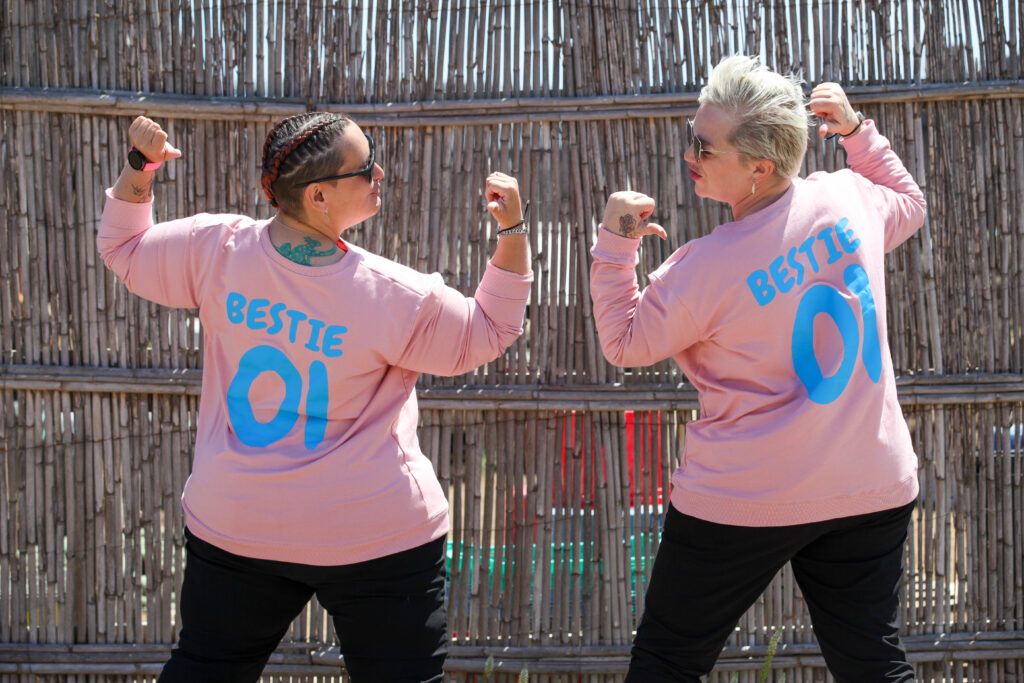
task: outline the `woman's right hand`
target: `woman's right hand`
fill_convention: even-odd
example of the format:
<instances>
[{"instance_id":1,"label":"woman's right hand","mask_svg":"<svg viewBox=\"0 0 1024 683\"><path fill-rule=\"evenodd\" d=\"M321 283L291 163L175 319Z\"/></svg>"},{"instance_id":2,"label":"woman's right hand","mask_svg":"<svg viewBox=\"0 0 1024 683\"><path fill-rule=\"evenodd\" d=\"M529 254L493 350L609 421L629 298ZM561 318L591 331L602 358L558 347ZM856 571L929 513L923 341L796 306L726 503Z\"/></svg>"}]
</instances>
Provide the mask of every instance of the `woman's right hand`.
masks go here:
<instances>
[{"instance_id":1,"label":"woman's right hand","mask_svg":"<svg viewBox=\"0 0 1024 683\"><path fill-rule=\"evenodd\" d=\"M161 126L154 121L144 116L138 116L131 124L128 133L130 143L151 162L165 162L182 156L181 151L171 145L167 141L168 136Z\"/></svg>"},{"instance_id":2,"label":"woman's right hand","mask_svg":"<svg viewBox=\"0 0 1024 683\"><path fill-rule=\"evenodd\" d=\"M650 223L646 220L653 214L656 200L639 192L629 191L619 191L614 193L609 197L604 213L602 223L604 228L616 234L629 238L638 238L655 233L663 239L667 239L667 234L663 227L655 223Z\"/></svg>"}]
</instances>

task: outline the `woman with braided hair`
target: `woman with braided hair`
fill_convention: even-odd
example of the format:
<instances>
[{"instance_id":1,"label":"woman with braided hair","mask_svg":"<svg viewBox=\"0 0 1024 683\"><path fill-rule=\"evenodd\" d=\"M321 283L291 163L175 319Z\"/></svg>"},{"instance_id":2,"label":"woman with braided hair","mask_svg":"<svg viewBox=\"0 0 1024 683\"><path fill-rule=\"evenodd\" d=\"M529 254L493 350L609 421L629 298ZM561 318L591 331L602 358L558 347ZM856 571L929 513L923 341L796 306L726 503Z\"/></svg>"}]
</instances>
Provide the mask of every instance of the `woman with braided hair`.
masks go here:
<instances>
[{"instance_id":1,"label":"woman with braided hair","mask_svg":"<svg viewBox=\"0 0 1024 683\"><path fill-rule=\"evenodd\" d=\"M181 155L158 124L140 115L130 126L128 163L107 196L96 243L106 264L132 292L163 305L198 309L204 330L204 370L192 471L182 494L187 558L180 598L181 634L159 681L256 681L287 628L314 594L332 617L348 673L353 681L440 682L448 640L445 605L445 540L449 525L446 495L418 443L415 383L419 372L456 376L496 357L520 335L532 277L517 180L497 172L487 177L484 192L488 209L501 228L495 252L472 299L444 285L439 274L424 275L344 241L343 232L380 211L383 170L376 162L373 138L344 115L310 112L283 120L269 132L263 153L262 188L277 214L269 220L224 214L204 214L153 224L152 189L155 169Z\"/></svg>"}]
</instances>

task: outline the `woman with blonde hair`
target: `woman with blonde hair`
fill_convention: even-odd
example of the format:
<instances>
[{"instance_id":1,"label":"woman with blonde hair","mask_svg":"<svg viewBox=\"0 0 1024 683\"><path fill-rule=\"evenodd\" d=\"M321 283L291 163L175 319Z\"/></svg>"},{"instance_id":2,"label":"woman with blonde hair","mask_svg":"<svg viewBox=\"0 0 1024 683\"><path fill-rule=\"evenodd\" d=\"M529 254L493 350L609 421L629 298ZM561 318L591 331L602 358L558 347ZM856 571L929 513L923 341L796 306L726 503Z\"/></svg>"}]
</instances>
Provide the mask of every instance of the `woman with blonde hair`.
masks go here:
<instances>
[{"instance_id":1,"label":"woman with blonde hair","mask_svg":"<svg viewBox=\"0 0 1024 683\"><path fill-rule=\"evenodd\" d=\"M807 146L809 117L799 81L770 71L754 58L737 56L721 61L702 90L685 159L698 196L730 204L734 220L679 248L652 275L641 292L635 272L640 237L666 231L651 221L655 200L638 192L616 192L609 198L594 247L591 282L596 324L605 357L619 366L639 366L673 357L699 392L701 418L688 424L681 464L673 476L671 500L634 644L627 682L697 681L712 668L738 620L788 561L806 601L825 660L837 680L861 683L914 680L899 638L899 595L905 539L918 491L917 460L898 401L887 337L884 257L922 226L926 205L921 191L874 123L854 111L840 85L824 82L811 91L808 108L822 120L818 134L839 135L850 169L797 177Z\"/></svg>"},{"instance_id":2,"label":"woman with blonde hair","mask_svg":"<svg viewBox=\"0 0 1024 683\"><path fill-rule=\"evenodd\" d=\"M314 111L282 120L268 134L262 155L262 190L277 213L270 219L206 213L153 224L152 189L156 168L180 156L158 124L142 116L130 124L128 162L108 195L96 243L105 262L133 293L167 306L198 308L204 332L204 367L192 471L181 497L186 519L186 564L180 598L181 636L159 681L256 681L284 633L313 595L332 617L348 675L353 681L440 682L449 639L444 598L448 499L417 439L416 379L421 372L456 376L496 357L520 335L532 277L517 180L498 172L487 177L483 196L499 226L497 246L472 299L444 285L440 274L424 275L345 241L343 233L381 210L383 170L376 162L374 139L346 116Z\"/></svg>"}]
</instances>

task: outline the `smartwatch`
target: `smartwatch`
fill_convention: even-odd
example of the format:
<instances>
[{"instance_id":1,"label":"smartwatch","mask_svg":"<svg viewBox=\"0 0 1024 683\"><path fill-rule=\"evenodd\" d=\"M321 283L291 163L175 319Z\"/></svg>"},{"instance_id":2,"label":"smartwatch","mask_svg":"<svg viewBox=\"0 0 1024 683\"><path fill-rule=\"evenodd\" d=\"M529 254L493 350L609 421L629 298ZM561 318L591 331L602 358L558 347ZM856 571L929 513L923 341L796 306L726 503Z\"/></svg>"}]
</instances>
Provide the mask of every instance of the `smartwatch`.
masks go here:
<instances>
[{"instance_id":1,"label":"smartwatch","mask_svg":"<svg viewBox=\"0 0 1024 683\"><path fill-rule=\"evenodd\" d=\"M155 171L161 166L163 162L150 162L139 150L132 146L128 153L128 165L135 170L147 172Z\"/></svg>"}]
</instances>

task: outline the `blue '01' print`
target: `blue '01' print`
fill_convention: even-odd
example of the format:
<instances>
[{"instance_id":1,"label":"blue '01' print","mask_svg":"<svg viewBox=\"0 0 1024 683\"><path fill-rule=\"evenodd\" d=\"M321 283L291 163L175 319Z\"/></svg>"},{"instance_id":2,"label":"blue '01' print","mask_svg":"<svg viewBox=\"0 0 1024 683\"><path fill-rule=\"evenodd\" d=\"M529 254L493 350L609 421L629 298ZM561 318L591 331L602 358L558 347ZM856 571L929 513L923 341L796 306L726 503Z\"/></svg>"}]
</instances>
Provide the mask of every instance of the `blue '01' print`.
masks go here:
<instances>
[{"instance_id":1,"label":"blue '01' print","mask_svg":"<svg viewBox=\"0 0 1024 683\"><path fill-rule=\"evenodd\" d=\"M828 405L842 394L849 382L855 367L859 349L864 368L872 382L877 383L881 375L881 353L875 302L866 271L857 263L846 266L842 276L847 289L858 298L863 324L863 346L856 315L844 296L833 285L816 284L802 294L793 326L791 342L793 369L813 402ZM825 249L826 265L835 263L858 248L861 242L848 227L848 219L844 218L833 227L828 227L772 261L767 270L755 270L746 280L759 305L764 306L773 300L777 291L784 293L803 282L805 270L804 261L816 273L821 270L813 248L820 246ZM843 356L838 370L829 377L824 377L814 350L814 320L820 314L828 315L838 328L843 344Z\"/></svg>"},{"instance_id":2,"label":"blue '01' print","mask_svg":"<svg viewBox=\"0 0 1024 683\"><path fill-rule=\"evenodd\" d=\"M249 349L240 359L238 369L230 383L226 397L229 417L233 430L242 442L251 447L266 447L286 437L304 413L304 446L312 451L322 442L326 432L329 396L327 367L321 359L311 362L305 374L308 382L303 382L303 375L286 354L275 346L261 344ZM341 356L342 335L348 331L344 325L329 325L281 303L271 305L268 299L248 299L233 291L227 298L227 314L229 322L270 335L286 332L288 341L330 358ZM274 418L267 422L257 421L249 396L250 389L258 377L265 372L275 373L284 383L285 395ZM304 384L306 384L304 412L300 410Z\"/></svg>"}]
</instances>

